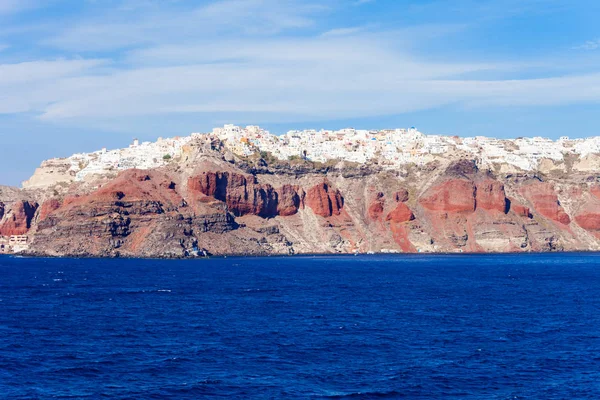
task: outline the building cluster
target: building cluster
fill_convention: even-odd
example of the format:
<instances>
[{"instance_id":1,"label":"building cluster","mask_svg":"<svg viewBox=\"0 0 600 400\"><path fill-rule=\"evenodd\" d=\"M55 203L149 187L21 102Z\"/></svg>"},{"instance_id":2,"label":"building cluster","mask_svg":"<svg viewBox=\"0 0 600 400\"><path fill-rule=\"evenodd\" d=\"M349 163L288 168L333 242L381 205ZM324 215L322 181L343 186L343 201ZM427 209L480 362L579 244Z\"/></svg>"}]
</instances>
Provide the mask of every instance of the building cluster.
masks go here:
<instances>
[{"instance_id":1,"label":"building cluster","mask_svg":"<svg viewBox=\"0 0 600 400\"><path fill-rule=\"evenodd\" d=\"M360 163L375 161L381 165L397 166L411 163L423 165L439 157L462 153L478 160L482 166L489 166L495 163L506 163L524 170L535 170L543 158L561 162L566 154L576 154L583 157L593 153L600 153L600 136L584 139L570 139L565 136L556 141L540 137L509 139L498 139L481 136L462 138L455 136L425 135L413 127L408 129L362 130L357 129L292 131L280 136L276 136L256 126L240 127L226 124L223 128L215 128L212 133L219 139L234 153L247 156L257 151L265 151L282 160L298 157L317 162L326 162L330 160L343 160Z\"/></svg>"},{"instance_id":2,"label":"building cluster","mask_svg":"<svg viewBox=\"0 0 600 400\"><path fill-rule=\"evenodd\" d=\"M69 174L79 181L90 175L135 168L146 169L159 167L181 156L186 145L201 138L220 141L232 152L241 156L249 156L258 152L267 152L280 160L303 159L318 162L338 160L360 163L376 162L380 165L392 167L409 164L423 165L440 157L451 157L460 154L473 157L483 166L489 166L495 163L506 163L524 170L535 170L543 158L561 162L568 153L584 156L593 153L600 153L600 137L581 139L571 139L563 137L556 141L540 137L509 139L498 139L481 136L462 138L457 136L425 135L413 127L409 129L362 130L358 129L290 131L279 137L257 126L240 127L233 125L226 125L207 134L194 133L189 136L164 139L160 138L155 142L140 142L136 140L127 148L112 150L103 149L92 153L79 153L65 159L55 159L48 162L66 162Z\"/></svg>"},{"instance_id":3,"label":"building cluster","mask_svg":"<svg viewBox=\"0 0 600 400\"><path fill-rule=\"evenodd\" d=\"M425 162L430 161L432 155L443 154L449 149L449 145L442 136L427 136L412 128L408 129L370 130L343 129L338 131L320 130L291 131L281 136L272 135L267 131L255 126L250 126L243 128L232 125L226 125L222 128L214 128L212 134L219 138L234 153L247 156L257 151L265 151L282 160L287 160L295 157L320 162L341 159L352 162L363 163L376 160L380 163L394 165L412 162Z\"/></svg>"},{"instance_id":4,"label":"building cluster","mask_svg":"<svg viewBox=\"0 0 600 400\"><path fill-rule=\"evenodd\" d=\"M28 235L13 235L11 236L0 236L0 254L18 253L28 249Z\"/></svg>"},{"instance_id":5,"label":"building cluster","mask_svg":"<svg viewBox=\"0 0 600 400\"><path fill-rule=\"evenodd\" d=\"M52 161L67 161L70 165L68 172L75 176L75 180L79 181L84 180L87 176L97 174L104 174L113 171L119 171L133 168L148 169L163 166L171 160L180 156L182 152L183 147L192 140L193 136L188 136L184 137L177 137L165 139L160 138L155 142L139 142L136 138L128 148L109 150L103 148L102 150L90 153L77 153L63 160L49 160Z\"/></svg>"}]
</instances>

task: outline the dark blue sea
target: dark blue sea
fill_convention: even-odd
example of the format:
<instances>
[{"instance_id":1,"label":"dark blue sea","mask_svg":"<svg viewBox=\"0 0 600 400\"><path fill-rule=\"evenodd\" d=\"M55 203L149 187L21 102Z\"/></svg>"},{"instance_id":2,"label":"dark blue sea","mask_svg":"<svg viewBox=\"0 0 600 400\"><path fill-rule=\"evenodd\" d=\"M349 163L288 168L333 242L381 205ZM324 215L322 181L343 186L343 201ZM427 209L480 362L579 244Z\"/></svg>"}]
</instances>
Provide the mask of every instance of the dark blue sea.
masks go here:
<instances>
[{"instance_id":1,"label":"dark blue sea","mask_svg":"<svg viewBox=\"0 0 600 400\"><path fill-rule=\"evenodd\" d=\"M425 399L600 399L600 254L533 254L529 255L429 255L230 258L184 261L117 259L37 259L0 257L0 397L8 399L82 398L149 399L178 398L277 399L411 398Z\"/></svg>"}]
</instances>

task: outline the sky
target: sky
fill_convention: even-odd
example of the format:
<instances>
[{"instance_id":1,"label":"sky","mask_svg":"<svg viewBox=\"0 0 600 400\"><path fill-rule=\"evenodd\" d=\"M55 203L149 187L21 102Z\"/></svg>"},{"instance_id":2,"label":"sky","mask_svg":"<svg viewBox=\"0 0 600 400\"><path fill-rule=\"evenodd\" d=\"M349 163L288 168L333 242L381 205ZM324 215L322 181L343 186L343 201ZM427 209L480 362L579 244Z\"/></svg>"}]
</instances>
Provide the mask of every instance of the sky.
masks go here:
<instances>
[{"instance_id":1,"label":"sky","mask_svg":"<svg viewBox=\"0 0 600 400\"><path fill-rule=\"evenodd\" d=\"M523 136L580 137L600 135L600 2L596 0L171 0L0 0L0 184L20 185L44 159L67 156L79 152L127 146L134 137L145 140L209 131L224 124L259 125L279 135L291 129L394 128L415 126L424 133L466 136L482 135L506 138Z\"/></svg>"}]
</instances>

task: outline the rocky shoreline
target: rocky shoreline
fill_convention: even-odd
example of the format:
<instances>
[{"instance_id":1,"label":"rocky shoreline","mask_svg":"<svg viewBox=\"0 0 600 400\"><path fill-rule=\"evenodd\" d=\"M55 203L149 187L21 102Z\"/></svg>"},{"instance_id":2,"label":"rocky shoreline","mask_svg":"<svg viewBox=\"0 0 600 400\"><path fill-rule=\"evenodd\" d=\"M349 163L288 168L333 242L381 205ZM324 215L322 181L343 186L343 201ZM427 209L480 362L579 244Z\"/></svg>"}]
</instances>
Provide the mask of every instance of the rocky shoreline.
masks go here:
<instances>
[{"instance_id":1,"label":"rocky shoreline","mask_svg":"<svg viewBox=\"0 0 600 400\"><path fill-rule=\"evenodd\" d=\"M204 260L228 258L250 258L281 257L285 258L338 257L351 257L355 256L368 257L381 257L390 256L402 258L404 256L431 256L435 257L458 256L476 256L484 254L503 256L516 255L530 255L554 253L559 254L600 254L600 250L562 250L560 251L540 251L522 252L518 251L508 252L441 252L419 253L388 252L370 253L308 253L286 254L255 254L237 253L213 255L200 255L196 256L190 255L185 255L175 256L169 255L163 256L159 255L149 256L125 256L118 254L97 255L91 254L75 254L53 255L26 251L16 254L0 254L0 257L13 257L35 259L42 259L46 258L55 259L112 259L143 260Z\"/></svg>"}]
</instances>

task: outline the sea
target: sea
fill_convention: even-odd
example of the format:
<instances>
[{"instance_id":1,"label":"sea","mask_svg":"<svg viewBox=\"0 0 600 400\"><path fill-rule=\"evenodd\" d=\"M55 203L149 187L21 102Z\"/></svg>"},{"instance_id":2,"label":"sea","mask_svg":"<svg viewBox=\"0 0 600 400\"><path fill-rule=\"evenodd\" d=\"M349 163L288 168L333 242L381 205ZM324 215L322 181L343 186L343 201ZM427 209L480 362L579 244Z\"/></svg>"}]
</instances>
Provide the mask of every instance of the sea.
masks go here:
<instances>
[{"instance_id":1,"label":"sea","mask_svg":"<svg viewBox=\"0 0 600 400\"><path fill-rule=\"evenodd\" d=\"M0 399L461 399L600 399L600 253L511 255L398 255L308 256L250 258L233 257L190 260L0 258Z\"/></svg>"}]
</instances>

